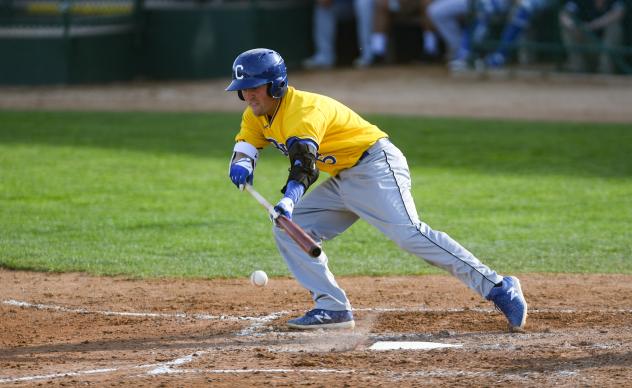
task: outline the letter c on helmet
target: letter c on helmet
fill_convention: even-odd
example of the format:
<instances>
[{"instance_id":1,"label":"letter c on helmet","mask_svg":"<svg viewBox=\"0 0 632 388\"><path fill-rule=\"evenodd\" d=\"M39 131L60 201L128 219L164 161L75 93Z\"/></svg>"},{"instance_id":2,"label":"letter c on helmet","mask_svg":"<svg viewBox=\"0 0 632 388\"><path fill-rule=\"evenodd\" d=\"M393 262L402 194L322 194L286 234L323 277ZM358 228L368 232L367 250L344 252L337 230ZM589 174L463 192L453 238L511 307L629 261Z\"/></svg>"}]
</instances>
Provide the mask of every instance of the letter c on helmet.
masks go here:
<instances>
[{"instance_id":1,"label":"letter c on helmet","mask_svg":"<svg viewBox=\"0 0 632 388\"><path fill-rule=\"evenodd\" d=\"M244 68L243 65L239 64L237 65L236 65L234 69L235 75L235 79L239 79L240 80L244 78L243 71Z\"/></svg>"}]
</instances>

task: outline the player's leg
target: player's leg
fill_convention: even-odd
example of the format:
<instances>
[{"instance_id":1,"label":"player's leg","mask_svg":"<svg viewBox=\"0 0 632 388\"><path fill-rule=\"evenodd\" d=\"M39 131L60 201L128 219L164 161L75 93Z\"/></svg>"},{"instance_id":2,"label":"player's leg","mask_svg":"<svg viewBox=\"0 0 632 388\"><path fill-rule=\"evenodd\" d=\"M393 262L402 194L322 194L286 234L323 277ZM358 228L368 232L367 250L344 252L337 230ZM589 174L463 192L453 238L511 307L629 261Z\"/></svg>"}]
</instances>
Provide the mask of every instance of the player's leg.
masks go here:
<instances>
[{"instance_id":1,"label":"player's leg","mask_svg":"<svg viewBox=\"0 0 632 388\"><path fill-rule=\"evenodd\" d=\"M494 297L494 302L499 306L497 294L503 297L508 294L514 295L500 307L507 317L512 328L522 328L526 315L526 306L517 278L503 278L445 233L434 230L420 220L410 191L411 183L408 166L405 158L397 147L389 143L376 150L375 146L370 149L371 153L356 166L340 174L342 187L348 207L362 218L377 228L404 249L434 265L445 269L483 297L487 298ZM497 285L496 293L492 292Z\"/></svg>"},{"instance_id":2,"label":"player's leg","mask_svg":"<svg viewBox=\"0 0 632 388\"><path fill-rule=\"evenodd\" d=\"M617 47L621 45L623 40L623 29L620 23L614 22L604 28L602 43L605 48ZM613 54L604 50L599 53L598 72L605 74L611 74L615 72L615 68L613 58L613 56L619 54Z\"/></svg>"},{"instance_id":3,"label":"player's leg","mask_svg":"<svg viewBox=\"0 0 632 388\"><path fill-rule=\"evenodd\" d=\"M574 24L572 16L564 9L559 12L560 28L560 32L563 43L566 49L567 58L565 68L572 72L584 72L586 69L586 61L583 53L573 47L574 46L585 43L585 37Z\"/></svg>"},{"instance_id":4,"label":"player's leg","mask_svg":"<svg viewBox=\"0 0 632 388\"><path fill-rule=\"evenodd\" d=\"M328 268L328 258L324 252L317 258L312 258L298 247L295 242L280 229L275 227L274 232L278 249L285 260L289 269L300 284L311 292L316 308L320 309L337 311L344 310L351 310L351 306L343 289L339 287L333 275ZM353 213L348 211L340 199L339 188L336 178L330 178L316 187L299 202L293 212L293 220L299 225L318 242L331 239L343 232L359 218Z\"/></svg>"},{"instance_id":5,"label":"player's leg","mask_svg":"<svg viewBox=\"0 0 632 388\"><path fill-rule=\"evenodd\" d=\"M523 33L529 26L532 18L537 9L543 7L544 0L519 0L510 12L509 21L503 29L500 40L499 47L486 58L486 63L489 67L496 68L502 67L506 62L510 52L511 47L522 37ZM522 57L528 58L523 49Z\"/></svg>"},{"instance_id":6,"label":"player's leg","mask_svg":"<svg viewBox=\"0 0 632 388\"><path fill-rule=\"evenodd\" d=\"M447 46L448 56L448 60L455 60L461 43L462 35L462 30L459 19L468 13L468 0L435 0L429 6L427 12L432 22L440 34Z\"/></svg>"},{"instance_id":7,"label":"player's leg","mask_svg":"<svg viewBox=\"0 0 632 388\"><path fill-rule=\"evenodd\" d=\"M371 48L371 38L373 31L375 0L354 0L354 7L356 20L358 47L360 54L358 58L354 62L355 67L363 67L370 66L373 61L373 54Z\"/></svg>"},{"instance_id":8,"label":"player's leg","mask_svg":"<svg viewBox=\"0 0 632 388\"><path fill-rule=\"evenodd\" d=\"M353 168L341 173L342 185L349 208L365 220L377 228L404 249L426 260L432 264L447 270L481 295L486 296L494 285L500 282L502 278L454 240L444 233L432 230L429 226L420 221L410 190L411 181L406 160L398 148L388 143L381 151L370 155Z\"/></svg>"},{"instance_id":9,"label":"player's leg","mask_svg":"<svg viewBox=\"0 0 632 388\"><path fill-rule=\"evenodd\" d=\"M316 50L315 54L311 57L303 61L303 66L308 69L329 68L334 66L336 62L336 48L337 26L340 19L349 17L351 14L351 0L334 0L331 4L325 5L319 3L315 5L313 16L313 39Z\"/></svg>"},{"instance_id":10,"label":"player's leg","mask_svg":"<svg viewBox=\"0 0 632 388\"><path fill-rule=\"evenodd\" d=\"M433 58L438 57L440 48L438 38L436 34L435 27L428 14L428 8L434 0L418 0L420 7L419 11L420 15L420 26L422 30L423 46L423 52L427 55Z\"/></svg>"},{"instance_id":11,"label":"player's leg","mask_svg":"<svg viewBox=\"0 0 632 388\"><path fill-rule=\"evenodd\" d=\"M391 1L387 0L375 0L373 20L373 29L370 40L370 48L374 59L378 62L382 62L386 59L388 44L388 33L390 26Z\"/></svg>"},{"instance_id":12,"label":"player's leg","mask_svg":"<svg viewBox=\"0 0 632 388\"><path fill-rule=\"evenodd\" d=\"M315 68L326 68L334 66L334 51L333 47L334 43L335 25L335 16L332 7L328 7L318 4L314 5L313 18L312 36L315 48L315 54L303 61L303 67L310 69Z\"/></svg>"}]
</instances>

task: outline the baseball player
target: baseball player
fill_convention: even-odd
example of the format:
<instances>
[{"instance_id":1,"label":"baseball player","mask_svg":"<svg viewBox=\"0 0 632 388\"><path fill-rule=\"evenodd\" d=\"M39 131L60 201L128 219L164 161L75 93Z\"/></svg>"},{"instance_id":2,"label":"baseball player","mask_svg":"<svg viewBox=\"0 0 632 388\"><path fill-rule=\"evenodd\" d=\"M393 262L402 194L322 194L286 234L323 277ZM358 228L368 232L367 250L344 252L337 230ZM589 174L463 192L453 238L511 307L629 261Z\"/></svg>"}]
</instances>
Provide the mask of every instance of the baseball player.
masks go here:
<instances>
[{"instance_id":1,"label":"baseball player","mask_svg":"<svg viewBox=\"0 0 632 388\"><path fill-rule=\"evenodd\" d=\"M390 140L387 134L338 101L325 96L298 90L288 85L286 68L282 57L274 50L259 48L239 54L232 65L232 81L225 90L234 91L246 104L229 169L230 179L239 189L252 182L260 150L270 144L289 158L289 174L280 199L271 215L273 219L282 214L291 218L318 242L336 237L361 218L375 227L405 250L451 273L476 292L494 303L505 314L511 329L520 330L525 326L527 307L518 278L500 276L446 234L432 229L420 220L410 191L411 181L406 158ZM288 322L289 327L297 329L353 328L355 324L350 302L328 267L328 257L323 253L314 260L278 227L274 227L275 241L290 270L298 282L311 293L315 307L304 315ZM331 175L315 187L321 171Z\"/></svg>"}]
</instances>

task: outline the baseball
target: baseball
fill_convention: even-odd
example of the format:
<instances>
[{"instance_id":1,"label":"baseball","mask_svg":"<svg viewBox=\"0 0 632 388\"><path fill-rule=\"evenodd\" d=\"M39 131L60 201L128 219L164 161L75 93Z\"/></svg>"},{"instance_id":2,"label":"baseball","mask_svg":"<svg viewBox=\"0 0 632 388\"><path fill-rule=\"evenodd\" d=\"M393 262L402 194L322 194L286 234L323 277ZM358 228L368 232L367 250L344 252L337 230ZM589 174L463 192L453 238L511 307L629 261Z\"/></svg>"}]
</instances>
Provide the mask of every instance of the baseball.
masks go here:
<instances>
[{"instance_id":1,"label":"baseball","mask_svg":"<svg viewBox=\"0 0 632 388\"><path fill-rule=\"evenodd\" d=\"M268 277L266 273L264 271L260 270L255 270L250 276L250 281L253 285L261 287L265 286L268 282Z\"/></svg>"}]
</instances>

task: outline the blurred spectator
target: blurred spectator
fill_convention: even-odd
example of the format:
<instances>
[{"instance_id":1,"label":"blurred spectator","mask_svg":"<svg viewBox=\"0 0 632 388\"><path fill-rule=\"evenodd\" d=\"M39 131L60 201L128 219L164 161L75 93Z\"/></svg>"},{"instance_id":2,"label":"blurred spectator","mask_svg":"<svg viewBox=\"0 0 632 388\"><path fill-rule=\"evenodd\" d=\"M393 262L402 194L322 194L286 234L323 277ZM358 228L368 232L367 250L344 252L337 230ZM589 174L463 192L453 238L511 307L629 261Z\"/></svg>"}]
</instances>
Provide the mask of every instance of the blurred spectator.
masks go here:
<instances>
[{"instance_id":1,"label":"blurred spectator","mask_svg":"<svg viewBox=\"0 0 632 388\"><path fill-rule=\"evenodd\" d=\"M469 4L469 0L434 0L429 6L427 12L430 19L442 38L446 45L447 59L450 64L457 63L459 56L459 50L461 45L463 34L463 24L467 15L470 10Z\"/></svg>"},{"instance_id":2,"label":"blurred spectator","mask_svg":"<svg viewBox=\"0 0 632 388\"><path fill-rule=\"evenodd\" d=\"M360 55L353 63L360 65L373 62L370 47L370 41L373 28L373 22L374 0L316 0L313 18L313 38L316 51L314 55L303 62L303 66L308 69L327 69L333 67L336 63L336 49L337 25L340 20L351 19L355 16L356 20L358 43Z\"/></svg>"},{"instance_id":3,"label":"blurred spectator","mask_svg":"<svg viewBox=\"0 0 632 388\"><path fill-rule=\"evenodd\" d=\"M533 17L546 8L556 4L555 0L516 0L513 5L510 12L505 26L500 37L500 43L494 52L493 52L485 58L485 63L487 67L494 68L502 67L506 62L512 48L515 44L534 30L530 28ZM521 59L520 63L528 63L531 56L528 49L519 49Z\"/></svg>"},{"instance_id":4,"label":"blurred spectator","mask_svg":"<svg viewBox=\"0 0 632 388\"><path fill-rule=\"evenodd\" d=\"M587 64L587 59L598 60L597 70L602 73L614 73L613 56L606 48L622 45L623 36L623 21L625 13L625 6L622 0L571 0L566 2L560 13L560 25L563 42L567 48L568 56L567 66L569 71L582 72L590 70ZM591 51L578 49L571 46L588 44L597 46L599 51L596 55Z\"/></svg>"},{"instance_id":5,"label":"blurred spectator","mask_svg":"<svg viewBox=\"0 0 632 388\"><path fill-rule=\"evenodd\" d=\"M439 46L437 37L434 30L434 26L428 16L426 11L432 0L376 0L375 11L374 31L371 38L371 48L375 62L380 62L384 60L387 55L388 49L388 35L393 17L403 17L418 16L423 36L423 52L430 57L436 57L439 53Z\"/></svg>"},{"instance_id":6,"label":"blurred spectator","mask_svg":"<svg viewBox=\"0 0 632 388\"><path fill-rule=\"evenodd\" d=\"M546 7L552 4L552 0L518 0L514 1L478 0L475 3L475 15L473 24L465 31L462 41L458 58L462 63L454 64L456 68L466 66L472 55L472 46L483 42L487 36L491 19L506 19L506 23L501 34L499 46L490 54L486 56L484 63L489 68L499 68L505 65L508 55L528 27L533 16ZM527 61L525 52L523 62Z\"/></svg>"},{"instance_id":7,"label":"blurred spectator","mask_svg":"<svg viewBox=\"0 0 632 388\"><path fill-rule=\"evenodd\" d=\"M473 3L474 20L470 24L465 26L462 33L460 43L455 56L451 60L449 64L451 70L456 71L467 69L468 63L472 58L473 46L482 43L487 37L492 19L497 18L501 18L506 15L511 5L511 0L475 0Z\"/></svg>"},{"instance_id":8,"label":"blurred spectator","mask_svg":"<svg viewBox=\"0 0 632 388\"><path fill-rule=\"evenodd\" d=\"M507 23L502 32L499 45L494 52L487 56L485 61L487 66L493 68L501 67L506 63L511 48L523 37L529 28L534 15L543 10L556 4L556 0L517 0L512 7ZM525 49L522 62L528 62Z\"/></svg>"},{"instance_id":9,"label":"blurred spectator","mask_svg":"<svg viewBox=\"0 0 632 388\"><path fill-rule=\"evenodd\" d=\"M442 34L448 45L448 59L450 69L454 71L465 70L471 62L475 46L481 44L488 36L491 23L507 21L501 33L499 46L484 58L484 65L490 68L498 68L504 65L511 50L529 26L534 14L552 4L554 0L473 0L468 7L468 0L435 0L430 11L437 28ZM466 24L470 12L474 14L471 23Z\"/></svg>"}]
</instances>

